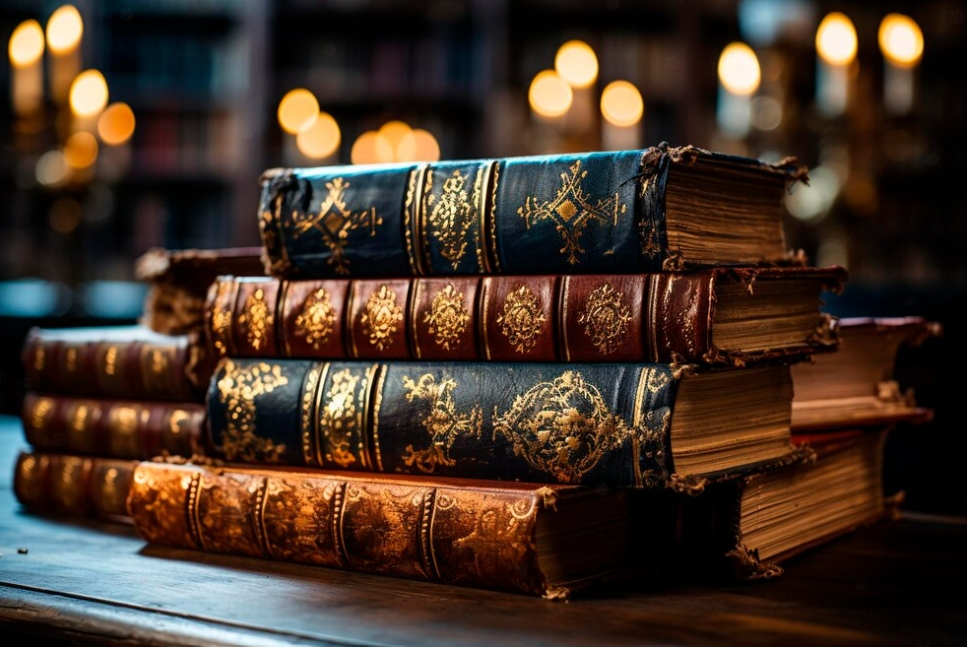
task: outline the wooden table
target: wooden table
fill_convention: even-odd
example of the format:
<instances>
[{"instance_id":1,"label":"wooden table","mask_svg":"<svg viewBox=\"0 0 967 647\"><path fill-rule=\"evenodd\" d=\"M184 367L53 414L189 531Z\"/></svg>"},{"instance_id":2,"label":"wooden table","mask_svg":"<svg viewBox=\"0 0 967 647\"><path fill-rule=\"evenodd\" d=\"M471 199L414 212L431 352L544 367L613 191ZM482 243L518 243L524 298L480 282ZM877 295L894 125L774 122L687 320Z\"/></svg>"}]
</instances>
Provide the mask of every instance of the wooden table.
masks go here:
<instances>
[{"instance_id":1,"label":"wooden table","mask_svg":"<svg viewBox=\"0 0 967 647\"><path fill-rule=\"evenodd\" d=\"M19 419L0 415L0 636L17 639L14 645L42 637L54 645L431 645L506 647L517 645L860 645L967 645L967 520L907 514L902 519L863 529L787 563L787 576L777 581L715 587L684 587L659 590L621 591L565 602L243 558L147 547L130 525L32 515L21 510L11 490L14 456L25 446Z\"/></svg>"}]
</instances>

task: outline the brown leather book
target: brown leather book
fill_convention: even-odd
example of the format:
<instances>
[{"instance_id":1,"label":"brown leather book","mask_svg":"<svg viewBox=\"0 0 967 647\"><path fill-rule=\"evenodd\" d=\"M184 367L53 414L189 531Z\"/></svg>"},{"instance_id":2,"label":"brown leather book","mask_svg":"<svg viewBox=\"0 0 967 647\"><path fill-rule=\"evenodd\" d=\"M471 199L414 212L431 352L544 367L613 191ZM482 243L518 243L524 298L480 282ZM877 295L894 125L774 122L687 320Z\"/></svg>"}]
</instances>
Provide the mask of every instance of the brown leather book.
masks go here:
<instances>
[{"instance_id":1,"label":"brown leather book","mask_svg":"<svg viewBox=\"0 0 967 647\"><path fill-rule=\"evenodd\" d=\"M214 365L211 356L197 334L167 335L155 332L143 325L53 328L34 327L26 334L21 353L27 391L125 399L202 402Z\"/></svg>"},{"instance_id":2,"label":"brown leather book","mask_svg":"<svg viewBox=\"0 0 967 647\"><path fill-rule=\"evenodd\" d=\"M118 521L130 523L127 513L126 502L137 461L93 456L83 456L66 453L42 452L21 452L18 456L14 473L14 493L19 502L28 509L35 512L59 514L71 517L105 517Z\"/></svg>"},{"instance_id":3,"label":"brown leather book","mask_svg":"<svg viewBox=\"0 0 967 647\"><path fill-rule=\"evenodd\" d=\"M142 461L135 470L127 505L138 533L150 544L268 559L560 599L575 591L619 575L629 564L627 493L571 486L474 481L392 475L354 475L322 471L200 466Z\"/></svg>"},{"instance_id":4,"label":"brown leather book","mask_svg":"<svg viewBox=\"0 0 967 647\"><path fill-rule=\"evenodd\" d=\"M206 305L206 337L213 356L261 357L526 361L531 362L600 362L639 361L741 365L778 357L801 357L836 348L830 317L822 312L824 292L840 292L848 276L841 266L821 267L718 268L691 272L617 275L513 275L379 279L292 280L250 276L221 276L211 285Z\"/></svg>"},{"instance_id":5,"label":"brown leather book","mask_svg":"<svg viewBox=\"0 0 967 647\"><path fill-rule=\"evenodd\" d=\"M148 284L140 323L157 332L168 334L181 334L201 330L204 305L209 285L221 274L257 275L263 273L260 246L247 247L208 249L178 249L152 248L137 258L134 270L135 278Z\"/></svg>"},{"instance_id":6,"label":"brown leather book","mask_svg":"<svg viewBox=\"0 0 967 647\"><path fill-rule=\"evenodd\" d=\"M23 400L21 418L27 442L36 450L129 459L145 460L160 455L189 457L206 453L204 443L207 436L204 405L196 402L165 402L145 400L139 401L27 392Z\"/></svg>"}]
</instances>

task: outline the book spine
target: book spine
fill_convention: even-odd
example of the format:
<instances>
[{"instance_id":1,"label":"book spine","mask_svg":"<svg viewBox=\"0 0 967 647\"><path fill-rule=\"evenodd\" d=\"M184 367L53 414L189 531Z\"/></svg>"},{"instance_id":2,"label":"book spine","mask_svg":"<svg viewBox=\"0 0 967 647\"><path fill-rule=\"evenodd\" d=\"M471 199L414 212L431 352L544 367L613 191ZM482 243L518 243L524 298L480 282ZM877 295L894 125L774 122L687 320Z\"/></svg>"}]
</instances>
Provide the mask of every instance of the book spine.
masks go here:
<instances>
[{"instance_id":1,"label":"book spine","mask_svg":"<svg viewBox=\"0 0 967 647\"><path fill-rule=\"evenodd\" d=\"M193 385L201 379L196 373L210 369L194 352L188 336L173 336L170 341L77 339L47 338L41 331L28 333L22 352L22 361L27 389L42 392L138 399L182 401L199 401L205 387L200 391Z\"/></svg>"},{"instance_id":2,"label":"book spine","mask_svg":"<svg viewBox=\"0 0 967 647\"><path fill-rule=\"evenodd\" d=\"M126 501L131 485L137 461L75 455L63 453L34 452L20 452L17 459L14 475L14 493L19 502L26 508L39 512L64 514L78 517L99 516L127 517Z\"/></svg>"},{"instance_id":3,"label":"book spine","mask_svg":"<svg viewBox=\"0 0 967 647\"><path fill-rule=\"evenodd\" d=\"M554 498L549 490L545 499L540 490L507 492L499 489L465 489L442 486L341 479L339 475L206 469L195 466L143 462L137 467L128 505L136 530L150 544L269 559L384 575L538 595L549 593L537 558L536 543L537 520Z\"/></svg>"},{"instance_id":4,"label":"book spine","mask_svg":"<svg viewBox=\"0 0 967 647\"><path fill-rule=\"evenodd\" d=\"M209 433L215 454L231 462L307 466L322 468L623 487L647 487L665 484L671 469L668 433L678 379L669 365L624 363L546 363L397 361L385 362L226 358L217 365L207 399Z\"/></svg>"},{"instance_id":5,"label":"book spine","mask_svg":"<svg viewBox=\"0 0 967 647\"><path fill-rule=\"evenodd\" d=\"M303 358L475 360L544 362L702 362L713 356L711 333L716 272L615 275L509 275L384 279L292 279L222 276L211 285L206 303L206 336L215 357L299 357Z\"/></svg>"},{"instance_id":6,"label":"book spine","mask_svg":"<svg viewBox=\"0 0 967 647\"><path fill-rule=\"evenodd\" d=\"M567 273L625 273L658 271L669 254L664 226L664 180L670 161L667 149L624 151L428 163L273 170L262 175L259 219L266 271L273 276L307 277Z\"/></svg>"},{"instance_id":7,"label":"book spine","mask_svg":"<svg viewBox=\"0 0 967 647\"><path fill-rule=\"evenodd\" d=\"M161 455L188 457L206 454L204 444L207 434L204 429L205 408L203 404L190 402L178 403L90 398L27 392L23 400L21 417L27 442L36 450L92 455L114 458L146 460Z\"/></svg>"}]
</instances>

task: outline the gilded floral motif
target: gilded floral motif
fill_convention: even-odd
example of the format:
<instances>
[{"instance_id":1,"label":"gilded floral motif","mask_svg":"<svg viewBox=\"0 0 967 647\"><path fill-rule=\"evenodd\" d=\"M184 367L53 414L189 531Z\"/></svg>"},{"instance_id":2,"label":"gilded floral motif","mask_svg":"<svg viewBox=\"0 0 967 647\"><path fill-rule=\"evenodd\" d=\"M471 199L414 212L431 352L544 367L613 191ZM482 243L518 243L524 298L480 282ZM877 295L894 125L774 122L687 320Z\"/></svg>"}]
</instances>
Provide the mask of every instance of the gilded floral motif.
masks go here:
<instances>
[{"instance_id":1,"label":"gilded floral motif","mask_svg":"<svg viewBox=\"0 0 967 647\"><path fill-rule=\"evenodd\" d=\"M577 483L586 472L595 467L602 456L618 447L631 437L633 432L621 417L611 412L598 389L583 378L580 373L570 370L548 382L541 382L515 398L509 410L501 414L494 412L494 437L502 436L512 444L515 455L521 456L535 469L551 476L560 483Z\"/></svg>"},{"instance_id":2,"label":"gilded floral motif","mask_svg":"<svg viewBox=\"0 0 967 647\"><path fill-rule=\"evenodd\" d=\"M402 310L397 301L397 294L385 285L381 285L379 290L373 293L369 298L361 318L364 333L372 346L376 347L381 351L391 346L399 326L403 320Z\"/></svg>"},{"instance_id":3,"label":"gilded floral motif","mask_svg":"<svg viewBox=\"0 0 967 647\"><path fill-rule=\"evenodd\" d=\"M365 389L366 383L360 375L353 375L348 367L333 375L330 389L325 394L325 403L319 414L320 441L324 444L325 462L347 468L358 461L352 450L363 432L360 428L360 413L356 401L357 387L361 385Z\"/></svg>"},{"instance_id":4,"label":"gilded floral motif","mask_svg":"<svg viewBox=\"0 0 967 647\"><path fill-rule=\"evenodd\" d=\"M453 393L457 385L456 381L448 377L438 382L432 374L424 374L415 381L407 376L403 376L403 385L406 391L406 401L422 400L430 403L428 413L421 423L429 435L428 447L424 449L416 449L411 445L407 446L406 452L402 457L407 466L415 467L423 472L432 473L437 465L452 466L457 463L450 455L450 450L457 439L470 436L479 438L482 432L483 416L482 408L478 405L471 407L468 413L458 413Z\"/></svg>"},{"instance_id":5,"label":"gilded floral motif","mask_svg":"<svg viewBox=\"0 0 967 647\"><path fill-rule=\"evenodd\" d=\"M476 221L476 210L474 205L480 205L480 198L477 185L471 199L465 186L467 179L459 170L454 170L451 176L444 181L439 201L433 206L434 195L427 196L427 206L433 205L429 215L430 234L442 244L441 255L450 262L453 269L457 269L466 252L468 242L467 238Z\"/></svg>"},{"instance_id":6,"label":"gilded floral motif","mask_svg":"<svg viewBox=\"0 0 967 647\"><path fill-rule=\"evenodd\" d=\"M239 322L246 331L246 341L253 350L260 350L268 341L268 333L274 321L274 317L269 309L265 299L265 294L263 288L257 288L245 301L243 313L239 317Z\"/></svg>"},{"instance_id":7,"label":"gilded floral motif","mask_svg":"<svg viewBox=\"0 0 967 647\"><path fill-rule=\"evenodd\" d=\"M623 295L612 287L610 283L605 283L591 292L578 316L577 322L583 326L584 333L601 355L608 355L618 348L623 341L632 318L630 310L624 301Z\"/></svg>"},{"instance_id":8,"label":"gilded floral motif","mask_svg":"<svg viewBox=\"0 0 967 647\"><path fill-rule=\"evenodd\" d=\"M347 206L345 192L352 185L343 178L338 177L326 183L328 194L321 204L318 214L293 212L293 222L294 234L297 238L313 230L319 234L323 244L332 252L326 263L333 266L337 274L349 274L349 261L344 254L350 238L350 233L360 229L369 229L370 236L375 236L377 227L383 223L382 219L377 213L374 206L362 211L354 212Z\"/></svg>"},{"instance_id":9,"label":"gilded floral motif","mask_svg":"<svg viewBox=\"0 0 967 647\"><path fill-rule=\"evenodd\" d=\"M327 342L335 327L335 312L332 306L329 293L325 289L320 287L309 294L304 303L302 310L295 319L296 335L304 338L305 342L314 349L319 350Z\"/></svg>"},{"instance_id":10,"label":"gilded floral motif","mask_svg":"<svg viewBox=\"0 0 967 647\"><path fill-rule=\"evenodd\" d=\"M471 317L464 304L464 295L454 288L452 284L448 284L445 288L435 294L432 300L430 310L424 314L423 323L428 324L428 331L434 338L436 345L446 350L450 350L465 332Z\"/></svg>"},{"instance_id":11,"label":"gilded floral motif","mask_svg":"<svg viewBox=\"0 0 967 647\"><path fill-rule=\"evenodd\" d=\"M256 398L288 384L288 378L282 375L281 367L264 362L255 363L242 368L230 360L224 360L223 376L217 380L218 398L225 407L226 426L221 435L221 450L229 461L236 460L247 462L277 462L286 449L285 444L276 444L271 440L257 435L255 423L256 409Z\"/></svg>"},{"instance_id":12,"label":"gilded floral motif","mask_svg":"<svg viewBox=\"0 0 967 647\"><path fill-rule=\"evenodd\" d=\"M579 242L585 231L592 223L603 224L616 221L619 216L626 212L627 206L621 202L619 193L595 200L580 186L588 174L588 170L581 170L581 160L576 160L568 170L560 175L562 183L554 198L543 200L538 197L528 196L524 205L518 208L517 212L529 228L543 221L550 221L564 241L564 246L559 251L567 255L569 263L573 265L579 263L578 256L586 252Z\"/></svg>"},{"instance_id":13,"label":"gilded floral motif","mask_svg":"<svg viewBox=\"0 0 967 647\"><path fill-rule=\"evenodd\" d=\"M520 285L507 295L503 303L501 311L498 315L497 322L501 332L516 351L522 354L526 354L535 346L542 331L542 327L547 319L540 302L535 294L525 285Z\"/></svg>"}]
</instances>

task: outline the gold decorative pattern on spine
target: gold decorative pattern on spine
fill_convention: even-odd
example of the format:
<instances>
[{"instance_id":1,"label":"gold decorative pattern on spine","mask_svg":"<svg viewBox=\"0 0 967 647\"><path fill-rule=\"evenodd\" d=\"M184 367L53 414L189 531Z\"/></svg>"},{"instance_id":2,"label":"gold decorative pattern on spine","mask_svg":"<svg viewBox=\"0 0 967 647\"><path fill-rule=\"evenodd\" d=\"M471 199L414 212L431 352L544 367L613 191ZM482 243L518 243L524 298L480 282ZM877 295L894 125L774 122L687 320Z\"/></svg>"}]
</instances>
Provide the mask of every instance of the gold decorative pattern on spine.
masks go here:
<instances>
[{"instance_id":1,"label":"gold decorative pattern on spine","mask_svg":"<svg viewBox=\"0 0 967 647\"><path fill-rule=\"evenodd\" d=\"M268 332L274 323L274 316L270 311L265 300L265 294L263 288L258 288L248 296L243 307L243 312L239 317L239 322L246 331L246 341L252 349L259 350L266 345Z\"/></svg>"},{"instance_id":2,"label":"gold decorative pattern on spine","mask_svg":"<svg viewBox=\"0 0 967 647\"><path fill-rule=\"evenodd\" d=\"M348 560L343 531L345 506L348 484L342 481L332 492L331 499L332 520L330 526L332 530L332 545L340 565L345 564Z\"/></svg>"},{"instance_id":3,"label":"gold decorative pattern on spine","mask_svg":"<svg viewBox=\"0 0 967 647\"><path fill-rule=\"evenodd\" d=\"M267 535L265 527L265 508L267 500L268 486L268 478L258 478L256 481L256 489L254 499L254 518L253 528L261 555L269 556L270 552L267 541Z\"/></svg>"},{"instance_id":4,"label":"gold decorative pattern on spine","mask_svg":"<svg viewBox=\"0 0 967 647\"><path fill-rule=\"evenodd\" d=\"M221 435L221 450L229 461L277 463L286 449L285 444L277 444L270 439L261 437L256 433L256 398L288 384L288 378L283 375L280 366L262 362L252 364L243 369L230 360L224 360L223 376L216 383L219 399L226 409L226 426Z\"/></svg>"},{"instance_id":5,"label":"gold decorative pattern on spine","mask_svg":"<svg viewBox=\"0 0 967 647\"><path fill-rule=\"evenodd\" d=\"M452 284L448 284L445 288L437 292L433 297L430 310L424 314L423 323L428 325L428 333L434 337L434 344L446 350L450 350L464 333L471 318L464 304L464 295L454 288Z\"/></svg>"},{"instance_id":6,"label":"gold decorative pattern on spine","mask_svg":"<svg viewBox=\"0 0 967 647\"><path fill-rule=\"evenodd\" d=\"M671 411L669 407L663 407L657 410L653 407L646 407L645 393L654 395L667 388L671 377L665 372L652 367L643 367L638 378L633 418L634 432L634 459L636 483L647 487L661 485L665 480L666 463L665 440L668 436L671 419ZM656 463L661 467L660 471L651 470L641 471L641 461Z\"/></svg>"},{"instance_id":7,"label":"gold decorative pattern on spine","mask_svg":"<svg viewBox=\"0 0 967 647\"><path fill-rule=\"evenodd\" d=\"M345 255L350 233L360 229L369 229L370 236L375 236L378 227L383 224L382 217L378 215L375 206L356 212L352 211L347 205L346 191L352 185L343 178L337 177L326 183L328 194L321 204L318 214L293 212L293 227L295 239L313 230L321 236L321 242L332 252L326 263L334 267L336 273L346 275L350 273L348 260Z\"/></svg>"},{"instance_id":8,"label":"gold decorative pattern on spine","mask_svg":"<svg viewBox=\"0 0 967 647\"><path fill-rule=\"evenodd\" d=\"M556 322L558 326L561 351L561 355L566 363L571 361L570 341L568 337L568 315L570 303L570 277L562 276L558 284L558 300L557 298L558 309Z\"/></svg>"},{"instance_id":9,"label":"gold decorative pattern on spine","mask_svg":"<svg viewBox=\"0 0 967 647\"><path fill-rule=\"evenodd\" d=\"M316 350L320 349L328 340L335 328L335 312L331 303L330 295L324 288L320 287L310 293L307 297L300 312L295 319L296 335L303 338L306 343Z\"/></svg>"},{"instance_id":10,"label":"gold decorative pattern on spine","mask_svg":"<svg viewBox=\"0 0 967 647\"><path fill-rule=\"evenodd\" d=\"M349 468L360 459L353 452L354 439L364 433L361 427L360 413L356 401L356 390L362 379L359 375L353 375L348 367L333 374L331 386L324 394L324 403L320 402L321 408L317 408L316 416L319 426L319 436L317 440L320 448L324 448L324 456L320 456L320 466L338 465L343 468ZM325 384L320 384L319 388L323 389Z\"/></svg>"},{"instance_id":11,"label":"gold decorative pattern on spine","mask_svg":"<svg viewBox=\"0 0 967 647\"><path fill-rule=\"evenodd\" d=\"M484 210L482 230L486 234L489 230L489 243L485 246L491 262L485 265L485 272L490 273L503 273L497 247L496 224L496 212L500 170L500 165L499 161L494 161L491 167L492 171L490 175L492 179L491 187L489 193L489 201Z\"/></svg>"},{"instance_id":12,"label":"gold decorative pattern on spine","mask_svg":"<svg viewBox=\"0 0 967 647\"><path fill-rule=\"evenodd\" d=\"M516 351L522 354L526 354L536 345L547 317L540 302L535 294L525 285L519 285L508 294L503 303L501 312L496 319L501 332Z\"/></svg>"},{"instance_id":13,"label":"gold decorative pattern on spine","mask_svg":"<svg viewBox=\"0 0 967 647\"><path fill-rule=\"evenodd\" d=\"M138 426L140 416L138 410L132 406L117 405L109 409L108 413L107 426L110 431L109 439L111 453L116 456L136 458L140 455L140 440Z\"/></svg>"},{"instance_id":14,"label":"gold decorative pattern on spine","mask_svg":"<svg viewBox=\"0 0 967 647\"><path fill-rule=\"evenodd\" d=\"M317 452L314 420L316 392L323 369L323 365L313 364L307 373L301 395L300 428L300 436L302 440L303 458L307 466L321 466L315 463Z\"/></svg>"},{"instance_id":15,"label":"gold decorative pattern on spine","mask_svg":"<svg viewBox=\"0 0 967 647\"><path fill-rule=\"evenodd\" d=\"M430 579L437 580L441 578L433 549L433 533L435 489L429 488L422 498L422 507L420 517L420 549L424 570L428 575Z\"/></svg>"},{"instance_id":16,"label":"gold decorative pattern on spine","mask_svg":"<svg viewBox=\"0 0 967 647\"><path fill-rule=\"evenodd\" d=\"M66 348L65 353L65 370L69 373L76 373L78 369L78 348L71 346Z\"/></svg>"},{"instance_id":17,"label":"gold decorative pattern on spine","mask_svg":"<svg viewBox=\"0 0 967 647\"><path fill-rule=\"evenodd\" d=\"M586 472L594 468L604 455L618 448L631 438L633 431L621 417L610 411L600 392L594 385L587 382L579 372L569 370L550 381L538 383L522 395L516 396L509 410L501 414L494 410L494 437L502 436L512 444L515 455L523 457L532 467L562 483L578 483Z\"/></svg>"},{"instance_id":18,"label":"gold decorative pattern on spine","mask_svg":"<svg viewBox=\"0 0 967 647\"><path fill-rule=\"evenodd\" d=\"M372 439L376 470L380 472L384 471L381 456L381 452L379 434L379 416L382 404L383 390L387 372L384 367L380 367L378 377L375 381L374 387L375 391L373 410Z\"/></svg>"},{"instance_id":19,"label":"gold decorative pattern on spine","mask_svg":"<svg viewBox=\"0 0 967 647\"><path fill-rule=\"evenodd\" d=\"M360 412L359 420L360 430L358 437L358 453L364 469L370 471L374 469L368 445L368 431L370 427L369 417L370 413L371 391L378 375L381 371L379 364L374 364L367 369L364 381L358 395L358 408Z\"/></svg>"},{"instance_id":20,"label":"gold decorative pattern on spine","mask_svg":"<svg viewBox=\"0 0 967 647\"><path fill-rule=\"evenodd\" d=\"M224 357L234 353L234 347L232 343L232 331L234 304L236 300L239 284L237 279L230 280L220 280L216 288L216 293L213 300L210 329L211 343L218 356Z\"/></svg>"},{"instance_id":21,"label":"gold decorative pattern on spine","mask_svg":"<svg viewBox=\"0 0 967 647\"><path fill-rule=\"evenodd\" d=\"M624 340L629 324L632 320L631 311L624 301L622 293L615 290L610 283L605 283L592 291L585 302L583 310L578 314L578 323L582 325L585 334L601 355L608 355L618 348Z\"/></svg>"},{"instance_id":22,"label":"gold decorative pattern on spine","mask_svg":"<svg viewBox=\"0 0 967 647\"><path fill-rule=\"evenodd\" d=\"M473 406L468 413L462 414L458 412L453 394L458 385L452 377L445 377L438 382L433 374L424 374L415 381L407 376L402 376L402 383L406 392L405 397L407 401L422 400L429 403L427 414L421 422L429 436L428 448L422 449L415 449L412 444L407 446L405 452L401 457L406 466L415 468L424 473L433 473L437 465L451 467L457 463L448 453L457 439L469 437L480 438L482 432L483 418L482 408L478 405Z\"/></svg>"},{"instance_id":23,"label":"gold decorative pattern on spine","mask_svg":"<svg viewBox=\"0 0 967 647\"><path fill-rule=\"evenodd\" d=\"M429 206L433 199L432 189L433 185L434 168L428 166L423 176L423 180L419 195L419 236L416 242L416 252L420 257L419 262L423 267L423 273L433 273L428 235L429 227L429 216L428 212Z\"/></svg>"},{"instance_id":24,"label":"gold decorative pattern on spine","mask_svg":"<svg viewBox=\"0 0 967 647\"><path fill-rule=\"evenodd\" d=\"M43 397L38 397L35 401L29 411L28 419L31 426L35 429L40 429L45 428L54 409L54 402L51 398Z\"/></svg>"},{"instance_id":25,"label":"gold decorative pattern on spine","mask_svg":"<svg viewBox=\"0 0 967 647\"><path fill-rule=\"evenodd\" d=\"M118 350L117 346L111 345L106 350L104 356L104 372L108 375L115 375L117 367L117 362Z\"/></svg>"},{"instance_id":26,"label":"gold decorative pattern on spine","mask_svg":"<svg viewBox=\"0 0 967 647\"><path fill-rule=\"evenodd\" d=\"M472 243L474 249L479 248L478 232L472 230L477 221L476 212L479 208L480 201L478 177L474 177L473 195L469 194L466 187L468 178L457 168L443 183L442 189L438 202L432 193L426 196L426 205L430 211L428 220L429 226L429 235L436 239L441 245L440 255L448 261L453 270L457 270L466 253L468 244ZM471 241L468 237L472 232Z\"/></svg>"},{"instance_id":27,"label":"gold decorative pattern on spine","mask_svg":"<svg viewBox=\"0 0 967 647\"><path fill-rule=\"evenodd\" d=\"M196 472L182 480L182 485L186 490L186 498L187 504L186 509L187 523L192 539L196 546L202 550L207 550L200 531L201 526L199 514L200 515L198 502L200 486L201 474Z\"/></svg>"},{"instance_id":28,"label":"gold decorative pattern on spine","mask_svg":"<svg viewBox=\"0 0 967 647\"><path fill-rule=\"evenodd\" d=\"M567 171L560 174L562 184L553 198L549 199L528 196L523 206L517 208L517 214L523 218L528 229L544 221L551 222L564 241L564 246L558 251L568 256L568 262L573 265L580 263L578 257L587 251L580 245L580 240L587 228L593 223L604 225L610 222L616 223L619 216L627 211L627 206L620 201L620 193L616 192L612 195L596 200L585 192L581 184L588 174L588 170L581 170L581 160L576 160Z\"/></svg>"},{"instance_id":29,"label":"gold decorative pattern on spine","mask_svg":"<svg viewBox=\"0 0 967 647\"><path fill-rule=\"evenodd\" d=\"M310 445L314 447L314 461L316 466L324 466L325 462L323 457L324 445L321 428L321 421L324 405L322 401L325 393L324 387L328 379L328 375L331 367L331 363L327 362L322 365L319 378L311 394L313 404L311 412L312 418L312 426L311 437L309 440ZM312 460L306 464L313 465Z\"/></svg>"},{"instance_id":30,"label":"gold decorative pattern on spine","mask_svg":"<svg viewBox=\"0 0 967 647\"><path fill-rule=\"evenodd\" d=\"M404 318L402 310L397 301L397 294L384 284L370 296L361 317L364 332L370 344L382 351L391 346L394 341L394 335Z\"/></svg>"},{"instance_id":31,"label":"gold decorative pattern on spine","mask_svg":"<svg viewBox=\"0 0 967 647\"><path fill-rule=\"evenodd\" d=\"M415 276L425 276L432 270L424 265L424 257L422 249L423 237L423 205L424 185L426 178L432 174L429 164L421 164L411 171L408 177L407 190L404 206L404 231L408 257L411 269Z\"/></svg>"}]
</instances>

